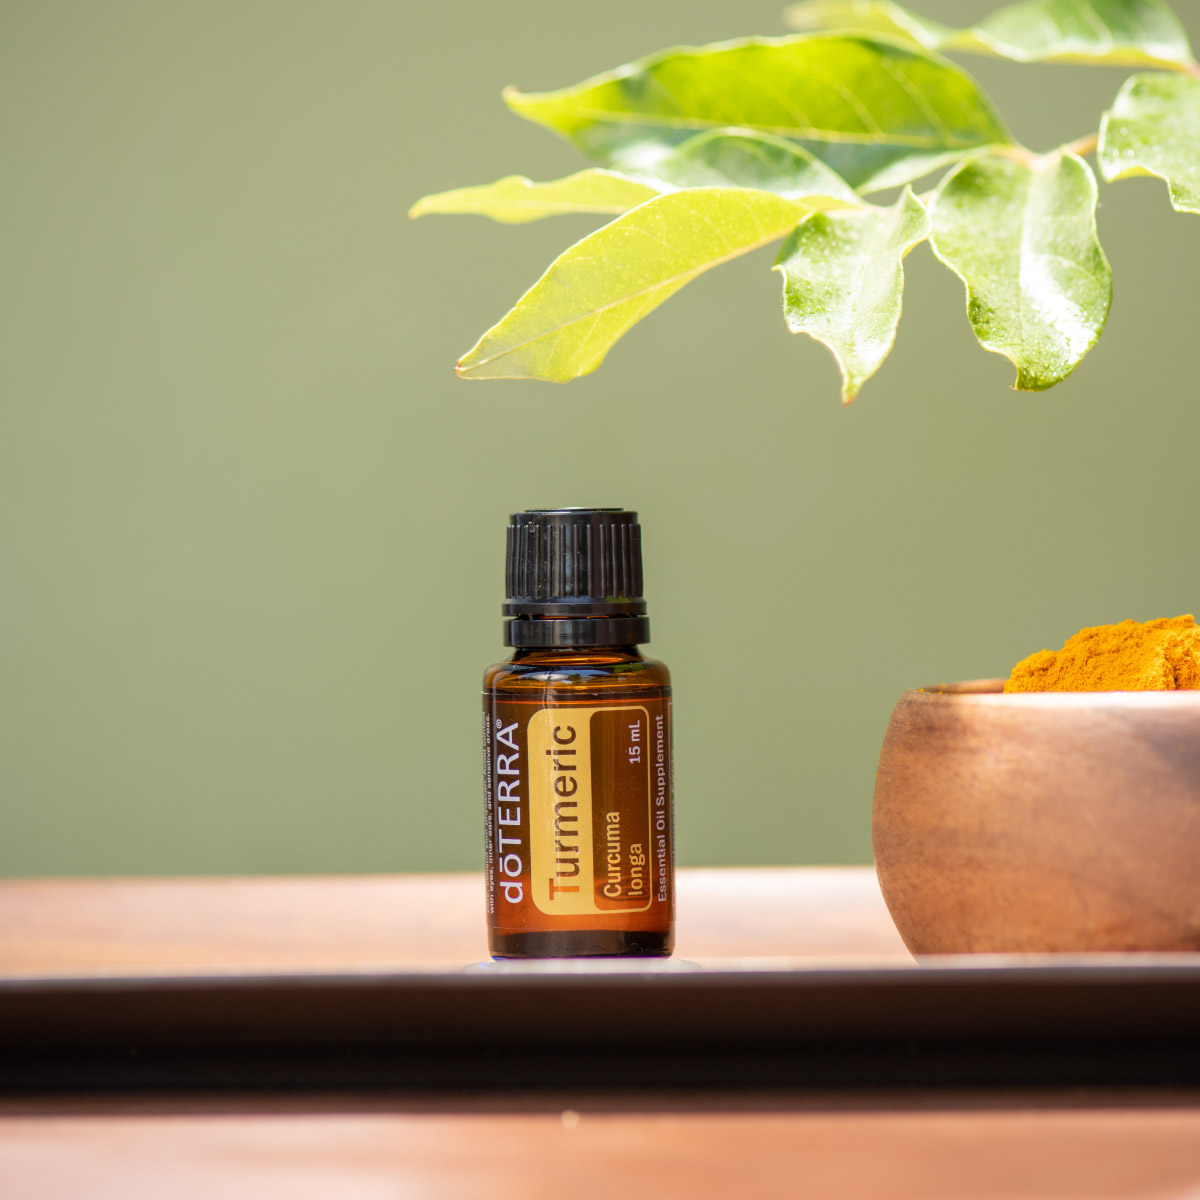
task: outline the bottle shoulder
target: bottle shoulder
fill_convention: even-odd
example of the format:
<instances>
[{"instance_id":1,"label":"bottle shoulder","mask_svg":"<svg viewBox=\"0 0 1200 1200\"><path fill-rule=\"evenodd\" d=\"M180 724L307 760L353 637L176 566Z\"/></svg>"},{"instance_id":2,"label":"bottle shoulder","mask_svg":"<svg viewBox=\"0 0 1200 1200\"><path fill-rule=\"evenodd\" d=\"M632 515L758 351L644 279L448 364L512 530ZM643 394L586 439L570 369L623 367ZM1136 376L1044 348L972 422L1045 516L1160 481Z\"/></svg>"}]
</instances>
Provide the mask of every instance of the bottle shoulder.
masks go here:
<instances>
[{"instance_id":1,"label":"bottle shoulder","mask_svg":"<svg viewBox=\"0 0 1200 1200\"><path fill-rule=\"evenodd\" d=\"M543 655L523 656L491 665L484 673L483 686L485 693L533 694L538 692L569 690L615 692L619 691L664 693L670 691L670 672L664 663L641 656L589 655Z\"/></svg>"}]
</instances>

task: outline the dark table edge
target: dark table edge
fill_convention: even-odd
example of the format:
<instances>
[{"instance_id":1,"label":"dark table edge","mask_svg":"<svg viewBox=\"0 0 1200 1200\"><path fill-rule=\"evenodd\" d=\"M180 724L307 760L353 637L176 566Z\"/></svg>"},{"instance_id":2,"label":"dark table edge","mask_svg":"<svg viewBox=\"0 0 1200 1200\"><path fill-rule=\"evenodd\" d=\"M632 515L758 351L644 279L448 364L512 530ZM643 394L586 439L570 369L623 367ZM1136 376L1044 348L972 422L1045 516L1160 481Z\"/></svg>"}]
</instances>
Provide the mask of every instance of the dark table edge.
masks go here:
<instances>
[{"instance_id":1,"label":"dark table edge","mask_svg":"<svg viewBox=\"0 0 1200 1200\"><path fill-rule=\"evenodd\" d=\"M1200 966L1143 965L1070 966L641 972L559 973L472 972L11 978L0 980L0 1092L10 1095L93 1093L201 1094L216 1091L457 1091L648 1088L701 1092L714 1089L1170 1087L1200 1086Z\"/></svg>"}]
</instances>

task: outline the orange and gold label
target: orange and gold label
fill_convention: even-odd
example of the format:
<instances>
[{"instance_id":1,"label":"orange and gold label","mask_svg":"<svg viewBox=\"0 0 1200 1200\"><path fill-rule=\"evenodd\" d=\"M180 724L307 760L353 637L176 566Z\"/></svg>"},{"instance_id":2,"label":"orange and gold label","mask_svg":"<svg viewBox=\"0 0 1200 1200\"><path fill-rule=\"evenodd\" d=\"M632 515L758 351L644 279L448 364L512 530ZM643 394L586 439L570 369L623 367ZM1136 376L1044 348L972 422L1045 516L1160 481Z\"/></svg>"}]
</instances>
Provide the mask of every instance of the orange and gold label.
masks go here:
<instances>
[{"instance_id":1,"label":"orange and gold label","mask_svg":"<svg viewBox=\"0 0 1200 1200\"><path fill-rule=\"evenodd\" d=\"M527 727L531 896L537 908L547 915L574 915L645 911L653 899L651 832L654 820L650 767L655 735L647 708L637 706L543 708L531 715Z\"/></svg>"}]
</instances>

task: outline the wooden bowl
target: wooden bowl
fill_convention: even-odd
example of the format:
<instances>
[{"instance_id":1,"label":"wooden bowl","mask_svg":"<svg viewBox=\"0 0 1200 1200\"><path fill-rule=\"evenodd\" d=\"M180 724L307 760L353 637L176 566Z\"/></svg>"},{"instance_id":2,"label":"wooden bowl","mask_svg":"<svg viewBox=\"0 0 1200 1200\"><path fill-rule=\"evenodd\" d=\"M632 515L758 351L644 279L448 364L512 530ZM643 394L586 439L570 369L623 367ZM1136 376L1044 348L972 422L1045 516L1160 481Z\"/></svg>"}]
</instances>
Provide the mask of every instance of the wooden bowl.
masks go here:
<instances>
[{"instance_id":1,"label":"wooden bowl","mask_svg":"<svg viewBox=\"0 0 1200 1200\"><path fill-rule=\"evenodd\" d=\"M881 751L874 795L873 839L876 868L884 898L905 944L915 954L983 952L1200 951L1200 691L1002 694L1003 680L983 680L904 692L894 710Z\"/></svg>"}]
</instances>

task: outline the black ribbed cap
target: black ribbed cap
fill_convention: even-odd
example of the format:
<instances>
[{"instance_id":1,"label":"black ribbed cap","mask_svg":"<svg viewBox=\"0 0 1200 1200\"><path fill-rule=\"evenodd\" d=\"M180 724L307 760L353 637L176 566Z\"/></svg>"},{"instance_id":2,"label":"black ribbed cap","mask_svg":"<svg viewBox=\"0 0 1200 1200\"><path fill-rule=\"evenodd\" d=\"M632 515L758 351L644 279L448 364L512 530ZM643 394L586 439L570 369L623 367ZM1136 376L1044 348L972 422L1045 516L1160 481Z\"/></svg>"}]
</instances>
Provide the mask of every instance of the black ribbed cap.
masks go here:
<instances>
[{"instance_id":1,"label":"black ribbed cap","mask_svg":"<svg viewBox=\"0 0 1200 1200\"><path fill-rule=\"evenodd\" d=\"M529 509L512 515L507 533L506 600L503 610L506 616L505 643L512 646L636 645L650 640L643 595L640 531L636 513L616 508Z\"/></svg>"}]
</instances>

